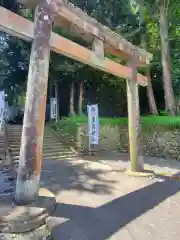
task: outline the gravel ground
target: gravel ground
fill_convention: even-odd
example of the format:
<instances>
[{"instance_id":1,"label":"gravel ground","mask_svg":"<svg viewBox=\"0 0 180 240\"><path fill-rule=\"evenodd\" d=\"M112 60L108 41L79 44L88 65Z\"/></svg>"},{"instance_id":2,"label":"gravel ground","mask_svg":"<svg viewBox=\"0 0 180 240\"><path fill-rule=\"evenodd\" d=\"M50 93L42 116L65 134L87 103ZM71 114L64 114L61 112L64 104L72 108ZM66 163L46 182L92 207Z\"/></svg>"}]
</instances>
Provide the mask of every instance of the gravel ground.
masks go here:
<instances>
[{"instance_id":1,"label":"gravel ground","mask_svg":"<svg viewBox=\"0 0 180 240\"><path fill-rule=\"evenodd\" d=\"M1 234L0 236L0 240L53 240L53 238L52 238L50 233L46 225L43 226L31 232L23 234Z\"/></svg>"}]
</instances>

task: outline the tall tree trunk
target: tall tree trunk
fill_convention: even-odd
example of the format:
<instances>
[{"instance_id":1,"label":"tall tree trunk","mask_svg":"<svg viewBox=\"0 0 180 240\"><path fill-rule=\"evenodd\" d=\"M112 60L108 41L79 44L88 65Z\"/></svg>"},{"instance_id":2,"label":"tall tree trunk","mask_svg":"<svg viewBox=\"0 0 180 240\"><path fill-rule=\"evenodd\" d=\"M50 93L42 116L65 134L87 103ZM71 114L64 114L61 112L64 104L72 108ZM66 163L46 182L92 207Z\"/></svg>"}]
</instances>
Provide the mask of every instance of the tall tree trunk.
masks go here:
<instances>
[{"instance_id":1,"label":"tall tree trunk","mask_svg":"<svg viewBox=\"0 0 180 240\"><path fill-rule=\"evenodd\" d=\"M148 68L146 71L146 75L148 80L148 84L146 89L147 91L147 95L148 99L149 107L151 114L156 115L158 115L158 112L156 104L153 90L152 85L150 73L150 71ZM146 51L147 49L147 35L146 31L144 35L143 33L141 36L141 43L142 49L143 47ZM145 30L147 30L147 27L145 23ZM141 23L142 25L142 22Z\"/></svg>"},{"instance_id":2,"label":"tall tree trunk","mask_svg":"<svg viewBox=\"0 0 180 240\"><path fill-rule=\"evenodd\" d=\"M169 47L168 27L168 21L167 10L165 4L165 0L161 0L163 1L159 1L160 21L160 27L161 47L161 53L163 72L163 80L164 84L165 102L166 108L171 116L176 114L176 107L174 94L172 84L171 64L170 50Z\"/></svg>"},{"instance_id":3,"label":"tall tree trunk","mask_svg":"<svg viewBox=\"0 0 180 240\"><path fill-rule=\"evenodd\" d=\"M146 72L147 80L148 78L147 93L148 101L151 114L156 115L158 115L158 112L155 100L153 89L151 79L150 72L149 68Z\"/></svg>"},{"instance_id":4,"label":"tall tree trunk","mask_svg":"<svg viewBox=\"0 0 180 240\"><path fill-rule=\"evenodd\" d=\"M52 80L49 81L49 86L50 90L49 93L51 99L53 96L53 84Z\"/></svg>"},{"instance_id":5,"label":"tall tree trunk","mask_svg":"<svg viewBox=\"0 0 180 240\"><path fill-rule=\"evenodd\" d=\"M59 117L59 93L58 95L59 91L59 85L56 81L55 86L55 92L56 106L56 123L58 121Z\"/></svg>"},{"instance_id":6,"label":"tall tree trunk","mask_svg":"<svg viewBox=\"0 0 180 240\"><path fill-rule=\"evenodd\" d=\"M78 111L79 115L82 115L83 113L83 81L80 81L79 88L79 96L78 107Z\"/></svg>"},{"instance_id":7,"label":"tall tree trunk","mask_svg":"<svg viewBox=\"0 0 180 240\"><path fill-rule=\"evenodd\" d=\"M74 104L74 84L72 81L70 92L70 115L73 116L75 115Z\"/></svg>"}]
</instances>

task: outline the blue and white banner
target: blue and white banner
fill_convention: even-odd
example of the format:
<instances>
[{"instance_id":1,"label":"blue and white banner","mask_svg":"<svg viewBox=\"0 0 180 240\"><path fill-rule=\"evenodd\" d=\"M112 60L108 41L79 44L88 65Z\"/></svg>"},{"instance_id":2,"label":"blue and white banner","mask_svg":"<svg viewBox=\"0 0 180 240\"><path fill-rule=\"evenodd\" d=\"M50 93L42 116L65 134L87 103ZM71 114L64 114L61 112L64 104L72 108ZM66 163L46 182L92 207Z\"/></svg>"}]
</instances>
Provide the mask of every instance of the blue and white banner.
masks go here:
<instances>
[{"instance_id":1,"label":"blue and white banner","mask_svg":"<svg viewBox=\"0 0 180 240\"><path fill-rule=\"evenodd\" d=\"M56 98L50 98L50 115L51 119L56 119L57 112L56 111L56 106L57 102L56 104Z\"/></svg>"},{"instance_id":2,"label":"blue and white banner","mask_svg":"<svg viewBox=\"0 0 180 240\"><path fill-rule=\"evenodd\" d=\"M4 113L5 103L5 96L4 91L0 91L0 124L2 124L3 120Z\"/></svg>"},{"instance_id":3,"label":"blue and white banner","mask_svg":"<svg viewBox=\"0 0 180 240\"><path fill-rule=\"evenodd\" d=\"M99 139L99 121L98 110L98 106L97 104L95 105L87 105L88 117L88 128L89 140L89 144L91 144L98 145Z\"/></svg>"},{"instance_id":4,"label":"blue and white banner","mask_svg":"<svg viewBox=\"0 0 180 240\"><path fill-rule=\"evenodd\" d=\"M0 91L0 131L2 131L3 122L4 118L5 103L5 95L4 91Z\"/></svg>"}]
</instances>

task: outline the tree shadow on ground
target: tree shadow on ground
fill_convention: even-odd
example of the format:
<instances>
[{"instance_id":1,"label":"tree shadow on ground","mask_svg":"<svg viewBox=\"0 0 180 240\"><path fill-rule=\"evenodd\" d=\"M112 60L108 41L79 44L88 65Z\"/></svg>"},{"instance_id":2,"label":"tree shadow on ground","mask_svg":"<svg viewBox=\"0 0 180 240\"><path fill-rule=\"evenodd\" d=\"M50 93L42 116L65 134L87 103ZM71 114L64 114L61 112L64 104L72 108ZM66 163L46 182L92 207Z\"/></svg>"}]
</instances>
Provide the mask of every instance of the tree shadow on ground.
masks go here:
<instances>
[{"instance_id":1,"label":"tree shadow on ground","mask_svg":"<svg viewBox=\"0 0 180 240\"><path fill-rule=\"evenodd\" d=\"M41 187L46 187L55 194L56 194L63 190L76 190L80 192L85 191L94 193L99 194L110 194L113 189L113 185L115 184L115 180L105 179L105 175L111 172L111 169L104 168L100 164L95 168L89 167L89 163L84 161L79 163L74 160L68 161L70 160L45 160L43 164L41 176Z\"/></svg>"},{"instance_id":2,"label":"tree shadow on ground","mask_svg":"<svg viewBox=\"0 0 180 240\"><path fill-rule=\"evenodd\" d=\"M90 161L94 161L103 163L111 166L117 169L126 168L130 166L130 158L129 153L121 153L104 151L102 152L101 152L95 156L83 156L83 159ZM152 167L153 171L154 170L162 168L161 170L162 172L167 168L175 170L180 170L180 162L174 159L170 159L160 158L148 156L144 156L144 162L147 166Z\"/></svg>"},{"instance_id":3,"label":"tree shadow on ground","mask_svg":"<svg viewBox=\"0 0 180 240\"><path fill-rule=\"evenodd\" d=\"M84 206L80 206L67 204L58 204L55 212L53 216L49 219L48 223L52 228L52 232L56 239L61 239L86 240L84 239L93 240L102 240L107 239L129 223L156 206L168 198L174 195L179 191L180 187L180 183L172 180L167 180L163 182L156 182L143 188L137 190L116 199L96 208L92 208ZM154 216L155 219L161 216ZM65 222L61 221L66 218Z\"/></svg>"}]
</instances>

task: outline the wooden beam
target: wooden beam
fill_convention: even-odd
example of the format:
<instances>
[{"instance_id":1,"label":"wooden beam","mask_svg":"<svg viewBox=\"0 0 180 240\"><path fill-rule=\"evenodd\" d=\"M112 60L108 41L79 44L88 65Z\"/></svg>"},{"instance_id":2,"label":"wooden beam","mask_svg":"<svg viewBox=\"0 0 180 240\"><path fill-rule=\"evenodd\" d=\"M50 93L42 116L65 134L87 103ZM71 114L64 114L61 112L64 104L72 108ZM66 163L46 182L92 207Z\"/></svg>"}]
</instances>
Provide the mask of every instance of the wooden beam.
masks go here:
<instances>
[{"instance_id":1,"label":"wooden beam","mask_svg":"<svg viewBox=\"0 0 180 240\"><path fill-rule=\"evenodd\" d=\"M137 76L136 61L134 57L128 64L132 69L132 81L128 80L126 81L127 83L127 92L128 112L128 117L129 137L129 143L130 155L131 171L140 172L142 171L144 167L143 165L143 161L141 149L140 132L140 116L139 101L139 97L137 80Z\"/></svg>"},{"instance_id":2,"label":"wooden beam","mask_svg":"<svg viewBox=\"0 0 180 240\"><path fill-rule=\"evenodd\" d=\"M75 30L76 34L85 39L86 41L88 37L91 42L95 37L101 39L106 43L112 47L110 48L105 48L106 52L110 51L113 55L115 53L124 59L130 59L133 55L135 51L135 55L136 53L137 64L144 65L148 65L152 59L152 54L148 53L144 50L137 47L133 45L129 42L116 33L111 30L107 27L102 25L96 20L89 16L80 9L74 6L73 4L66 0L55 0L53 1L61 5L61 11L59 11L56 20L57 25L64 27L68 30L73 30L75 25ZM19 0L17 1L28 6L34 7L40 0ZM113 51L110 50L113 48Z\"/></svg>"},{"instance_id":3,"label":"wooden beam","mask_svg":"<svg viewBox=\"0 0 180 240\"><path fill-rule=\"evenodd\" d=\"M99 69L105 72L111 73L111 74L122 78L131 80L132 72L131 68L122 65L112 61L106 58L102 59L96 56L96 53L85 48L69 40L58 35L59 34L51 33L51 50L76 60L85 64L87 64L97 69ZM12 35L25 40L30 41L34 38L34 32L33 30L34 24L30 21L12 12L7 10L4 8L0 7L0 17L1 15L0 24L0 30L7 32ZM146 77L138 73L138 84L145 86L147 85L147 77Z\"/></svg>"}]
</instances>

